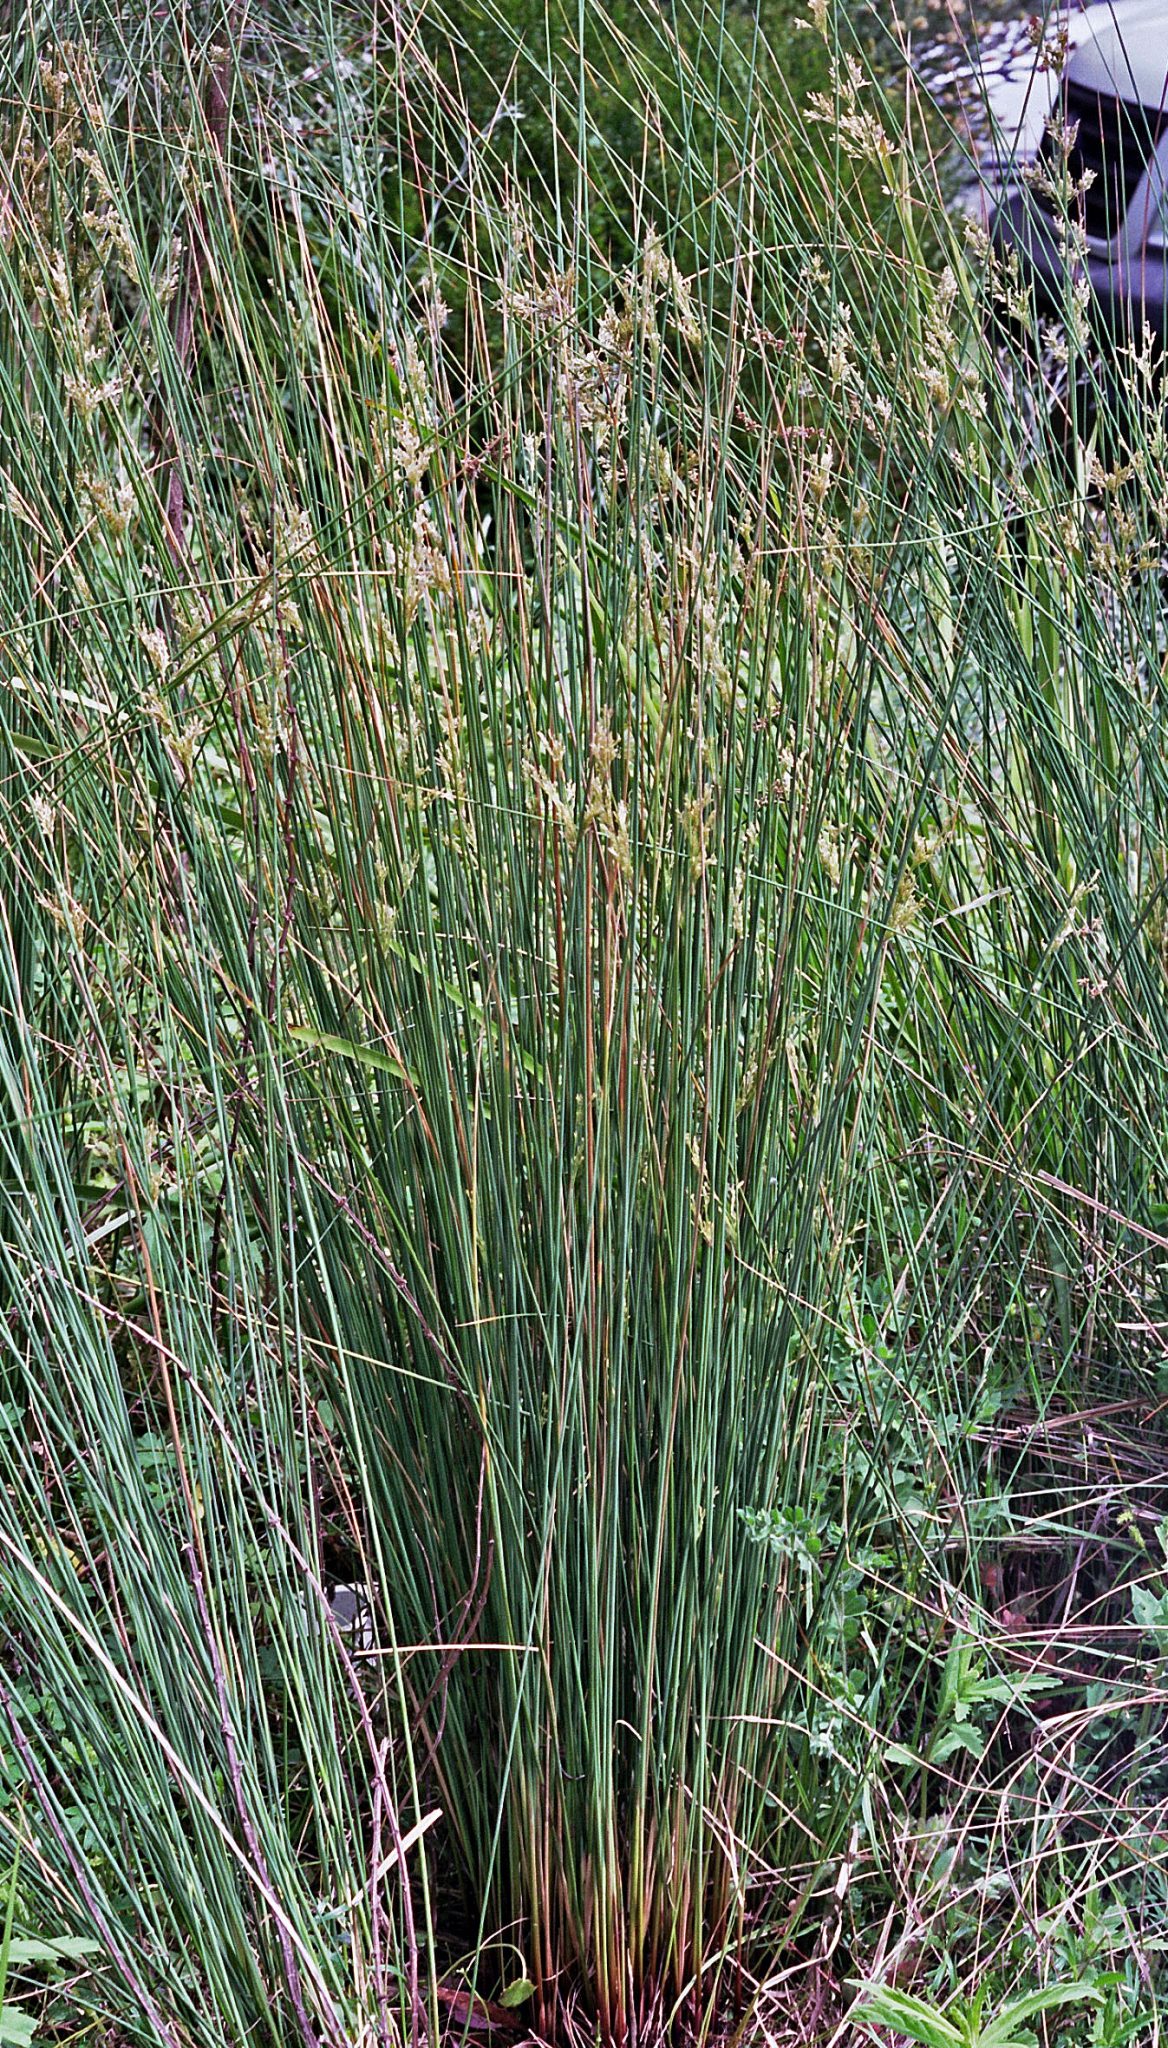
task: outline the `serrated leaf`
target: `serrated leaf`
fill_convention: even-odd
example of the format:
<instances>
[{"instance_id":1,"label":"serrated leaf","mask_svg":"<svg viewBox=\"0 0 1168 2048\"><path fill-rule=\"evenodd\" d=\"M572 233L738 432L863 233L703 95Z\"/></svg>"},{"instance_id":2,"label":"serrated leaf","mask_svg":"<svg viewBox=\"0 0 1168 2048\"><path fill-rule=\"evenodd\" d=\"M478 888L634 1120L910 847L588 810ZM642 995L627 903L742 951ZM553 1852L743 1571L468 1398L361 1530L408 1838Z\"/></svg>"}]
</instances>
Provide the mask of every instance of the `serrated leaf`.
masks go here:
<instances>
[{"instance_id":1,"label":"serrated leaf","mask_svg":"<svg viewBox=\"0 0 1168 2048\"><path fill-rule=\"evenodd\" d=\"M964 1750L976 1758L980 1758L984 1754L985 1744L984 1734L967 1722L957 1722L942 1735L930 1753L930 1762L936 1765L944 1763L959 1750Z\"/></svg>"},{"instance_id":2,"label":"serrated leaf","mask_svg":"<svg viewBox=\"0 0 1168 2048\"><path fill-rule=\"evenodd\" d=\"M32 2017L10 2006L6 2006L0 2014L0 2043L6 2044L6 2048L30 2048L35 2039L35 2023Z\"/></svg>"}]
</instances>

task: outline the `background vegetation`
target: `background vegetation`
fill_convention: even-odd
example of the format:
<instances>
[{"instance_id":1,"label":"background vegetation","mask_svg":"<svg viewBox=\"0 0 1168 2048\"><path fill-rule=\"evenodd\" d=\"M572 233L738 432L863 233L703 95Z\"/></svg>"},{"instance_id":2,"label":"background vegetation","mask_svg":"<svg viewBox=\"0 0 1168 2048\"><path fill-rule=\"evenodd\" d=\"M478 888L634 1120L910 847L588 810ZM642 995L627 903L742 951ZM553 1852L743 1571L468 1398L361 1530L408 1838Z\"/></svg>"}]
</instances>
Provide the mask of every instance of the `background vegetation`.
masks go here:
<instances>
[{"instance_id":1,"label":"background vegetation","mask_svg":"<svg viewBox=\"0 0 1168 2048\"><path fill-rule=\"evenodd\" d=\"M759 21L713 13L440 19L431 9L368 18L28 13L7 41L0 210L0 834L0 1706L0 1815L6 1847L0 2036L185 2044L817 2038L875 2026L928 2044L1152 2038L1167 1920L1163 1756L1168 1610L1163 1264L1168 1249L1163 394L1138 351L1102 434L1085 406L1058 432L1044 376L1094 377L1081 305L1045 337L978 232L946 218L912 91L887 101L834 18L819 11L778 60Z\"/></svg>"}]
</instances>

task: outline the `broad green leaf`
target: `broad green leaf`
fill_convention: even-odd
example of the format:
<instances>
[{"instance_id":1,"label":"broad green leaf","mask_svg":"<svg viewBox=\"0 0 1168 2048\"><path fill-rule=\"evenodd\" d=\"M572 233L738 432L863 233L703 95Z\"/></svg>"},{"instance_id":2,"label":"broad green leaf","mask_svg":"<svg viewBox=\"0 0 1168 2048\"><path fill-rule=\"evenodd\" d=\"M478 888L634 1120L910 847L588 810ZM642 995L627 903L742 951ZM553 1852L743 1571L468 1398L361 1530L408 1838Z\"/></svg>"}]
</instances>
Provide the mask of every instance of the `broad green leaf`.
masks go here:
<instances>
[{"instance_id":1,"label":"broad green leaf","mask_svg":"<svg viewBox=\"0 0 1168 2048\"><path fill-rule=\"evenodd\" d=\"M56 1938L13 1938L9 1950L9 1963L20 1965L78 1960L100 1952L100 1942L78 1937L60 1937Z\"/></svg>"},{"instance_id":2,"label":"broad green leaf","mask_svg":"<svg viewBox=\"0 0 1168 2048\"><path fill-rule=\"evenodd\" d=\"M521 1977L508 1986L500 1995L499 2004L506 2009L513 2010L523 2006L534 1994L536 1986L527 1977Z\"/></svg>"},{"instance_id":3,"label":"broad green leaf","mask_svg":"<svg viewBox=\"0 0 1168 2048\"><path fill-rule=\"evenodd\" d=\"M940 2011L913 1995L890 1986L873 1986L862 1994L851 2015L853 2021L888 2027L925 2048L962 2048L965 2034Z\"/></svg>"},{"instance_id":4,"label":"broad green leaf","mask_svg":"<svg viewBox=\"0 0 1168 2048\"><path fill-rule=\"evenodd\" d=\"M1131 1588L1131 1598L1133 1619L1141 1629L1154 1638L1158 1649L1163 1650L1168 1640L1168 1593L1154 1591L1148 1584L1138 1583Z\"/></svg>"},{"instance_id":5,"label":"broad green leaf","mask_svg":"<svg viewBox=\"0 0 1168 2048\"><path fill-rule=\"evenodd\" d=\"M1025 2021L1043 2012L1075 2002L1099 2000L1100 1994L1094 1984L1080 1981L1040 1988L1007 2004L980 2033L980 2048L1007 2048Z\"/></svg>"},{"instance_id":6,"label":"broad green leaf","mask_svg":"<svg viewBox=\"0 0 1168 2048\"><path fill-rule=\"evenodd\" d=\"M923 1767L923 1758L899 1742L887 1745L884 1754L887 1763L911 1769L919 1769Z\"/></svg>"},{"instance_id":7,"label":"broad green leaf","mask_svg":"<svg viewBox=\"0 0 1168 2048\"><path fill-rule=\"evenodd\" d=\"M985 1738L981 1731L965 1721L958 1721L942 1734L930 1752L930 1761L935 1764L944 1763L960 1749L978 1758L982 1757L985 1747Z\"/></svg>"}]
</instances>

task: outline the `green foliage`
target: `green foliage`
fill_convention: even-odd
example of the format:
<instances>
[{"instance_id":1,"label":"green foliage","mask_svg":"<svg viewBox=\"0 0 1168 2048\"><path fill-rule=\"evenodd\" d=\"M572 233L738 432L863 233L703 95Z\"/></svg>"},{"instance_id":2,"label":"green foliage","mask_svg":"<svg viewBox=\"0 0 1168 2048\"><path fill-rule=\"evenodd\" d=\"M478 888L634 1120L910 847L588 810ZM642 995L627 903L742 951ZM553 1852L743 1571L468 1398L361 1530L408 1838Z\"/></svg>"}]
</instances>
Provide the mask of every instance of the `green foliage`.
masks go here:
<instances>
[{"instance_id":1,"label":"green foliage","mask_svg":"<svg viewBox=\"0 0 1168 2048\"><path fill-rule=\"evenodd\" d=\"M983 2018L984 2000L983 1996L944 2012L913 1995L891 1986L874 1986L865 1991L851 2015L855 2021L883 2027L926 2048L1037 2048L1037 2036L1026 2022L1070 2004L1093 2001L1099 1996L1093 1984L1064 1983L1047 1986L1008 2001L988 2019Z\"/></svg>"},{"instance_id":2,"label":"green foliage","mask_svg":"<svg viewBox=\"0 0 1168 2048\"><path fill-rule=\"evenodd\" d=\"M53 1939L14 1936L20 1868L19 1837L9 1874L3 1928L0 1938L0 2042L12 2044L12 2048L30 2048L37 2037L36 2019L12 2002L9 1993L14 1973L32 1969L52 1977L70 1964L75 1964L98 1952L99 1944L91 1939L62 1937Z\"/></svg>"},{"instance_id":3,"label":"green foliage","mask_svg":"<svg viewBox=\"0 0 1168 2048\"><path fill-rule=\"evenodd\" d=\"M747 21L604 16L412 17L361 47L322 9L297 89L278 23L245 49L232 14L179 21L109 12L12 42L0 246L0 649L0 1517L4 1824L34 1829L21 1916L96 1961L68 2014L161 2044L410 2042L512 2011L542 2037L647 2043L766 2023L805 1974L916 1968L929 1998L878 1988L861 2015L936 2048L1008 2048L1074 1995L1102 2043L1127 2038L1168 1926L1163 1771L1160 1356L1168 1118L1159 390L1132 366L1132 445L1116 472L1067 467L1043 428L1041 380L985 338L1011 284L950 234L923 161L835 42L804 31L821 83L799 116ZM1008 2002L1040 1927L1059 1987ZM531 113L492 125L492 96L521 89Z\"/></svg>"}]
</instances>

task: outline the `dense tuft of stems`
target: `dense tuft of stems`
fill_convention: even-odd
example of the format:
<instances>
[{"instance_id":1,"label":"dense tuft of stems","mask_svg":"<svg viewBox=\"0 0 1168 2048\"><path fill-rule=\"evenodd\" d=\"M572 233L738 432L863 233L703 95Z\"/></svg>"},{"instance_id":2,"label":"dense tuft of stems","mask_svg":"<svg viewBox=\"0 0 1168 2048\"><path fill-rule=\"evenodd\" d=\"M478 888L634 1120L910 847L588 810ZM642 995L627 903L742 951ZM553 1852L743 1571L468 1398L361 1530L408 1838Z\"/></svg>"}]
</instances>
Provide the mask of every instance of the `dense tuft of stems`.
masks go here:
<instances>
[{"instance_id":1,"label":"dense tuft of stems","mask_svg":"<svg viewBox=\"0 0 1168 2048\"><path fill-rule=\"evenodd\" d=\"M570 22L501 58L485 117L478 42L431 12L278 24L87 11L71 31L33 18L7 53L0 205L0 839L1 1820L21 1846L21 1915L100 1945L71 2005L152 2043L428 2041L519 2009L539 2037L646 2043L745 2030L852 1975L908 1970L930 1940L972 1984L1040 1924L1044 1975L1088 1898L1119 1915L1093 1954L1123 1954L1136 1883L1163 1890L1156 1455L1089 1429L1069 1479L1049 1445L1089 1409L1155 1410L1168 1122L1161 390L1137 357L1104 433L1061 446L1016 285L942 210L920 109L896 121L850 47L815 43L819 88L796 110L765 38L711 12ZM1050 1572L1010 1606L1019 1535ZM1125 1715L1123 1740L1077 1771L1104 1712ZM1060 348L1094 375L1077 303ZM1080 1644L1114 1627L1106 1670Z\"/></svg>"}]
</instances>

